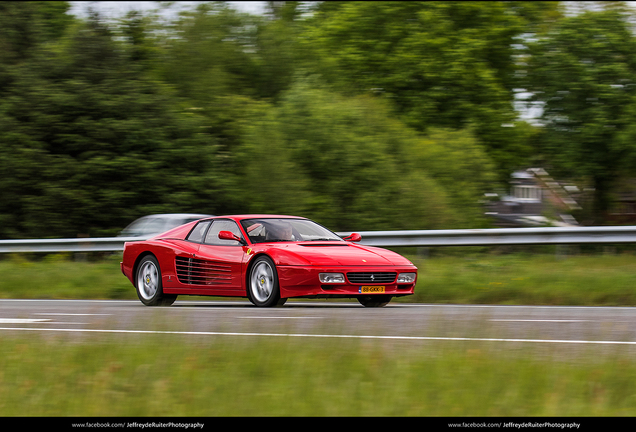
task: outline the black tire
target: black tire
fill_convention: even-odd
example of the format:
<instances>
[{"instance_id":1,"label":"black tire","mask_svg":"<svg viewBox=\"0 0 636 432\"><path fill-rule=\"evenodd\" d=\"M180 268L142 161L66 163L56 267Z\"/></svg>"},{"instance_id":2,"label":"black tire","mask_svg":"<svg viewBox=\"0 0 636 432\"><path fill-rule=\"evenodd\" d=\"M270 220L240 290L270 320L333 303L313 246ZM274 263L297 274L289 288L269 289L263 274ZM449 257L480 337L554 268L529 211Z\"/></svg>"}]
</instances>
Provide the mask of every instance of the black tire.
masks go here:
<instances>
[{"instance_id":1,"label":"black tire","mask_svg":"<svg viewBox=\"0 0 636 432\"><path fill-rule=\"evenodd\" d=\"M359 303L366 307L383 307L387 305L391 301L392 297L391 295L370 295L366 296L361 296L357 297Z\"/></svg>"},{"instance_id":2,"label":"black tire","mask_svg":"<svg viewBox=\"0 0 636 432\"><path fill-rule=\"evenodd\" d=\"M282 306L286 303L287 299L288 298L279 298L279 300L277 302L276 306Z\"/></svg>"},{"instance_id":3,"label":"black tire","mask_svg":"<svg viewBox=\"0 0 636 432\"><path fill-rule=\"evenodd\" d=\"M286 300L281 298L278 277L276 267L273 261L268 257L263 255L256 258L251 267L247 280L247 294L250 301L255 305L261 307L269 307L278 306L284 304Z\"/></svg>"},{"instance_id":4,"label":"black tire","mask_svg":"<svg viewBox=\"0 0 636 432\"><path fill-rule=\"evenodd\" d=\"M170 295L164 294L162 289L161 272L157 259L152 255L147 255L142 259L137 267L135 281L135 285L138 297L143 304L147 306L169 306L173 304L178 295Z\"/></svg>"}]
</instances>

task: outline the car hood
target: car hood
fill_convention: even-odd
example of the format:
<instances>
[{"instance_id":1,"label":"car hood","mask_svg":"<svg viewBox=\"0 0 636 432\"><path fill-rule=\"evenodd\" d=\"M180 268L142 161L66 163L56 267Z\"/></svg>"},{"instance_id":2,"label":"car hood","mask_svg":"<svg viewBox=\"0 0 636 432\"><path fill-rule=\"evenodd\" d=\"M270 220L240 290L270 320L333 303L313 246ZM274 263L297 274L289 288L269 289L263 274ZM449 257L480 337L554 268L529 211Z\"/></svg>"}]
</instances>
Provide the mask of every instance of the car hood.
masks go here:
<instances>
[{"instance_id":1,"label":"car hood","mask_svg":"<svg viewBox=\"0 0 636 432\"><path fill-rule=\"evenodd\" d=\"M301 243L292 243L278 244L275 248L279 252L280 264L293 264L292 260L285 262L284 256L301 257L312 265L359 266L413 265L407 259L396 253L385 249L355 244L338 242L336 243L325 243L303 242Z\"/></svg>"}]
</instances>

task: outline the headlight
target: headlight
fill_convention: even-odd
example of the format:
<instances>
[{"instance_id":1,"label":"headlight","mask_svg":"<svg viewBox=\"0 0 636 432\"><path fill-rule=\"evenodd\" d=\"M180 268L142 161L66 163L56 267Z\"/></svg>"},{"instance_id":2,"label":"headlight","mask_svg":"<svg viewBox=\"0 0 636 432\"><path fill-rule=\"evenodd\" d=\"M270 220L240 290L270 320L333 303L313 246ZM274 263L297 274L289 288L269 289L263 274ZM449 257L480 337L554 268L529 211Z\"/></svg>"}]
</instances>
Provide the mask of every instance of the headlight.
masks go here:
<instances>
[{"instance_id":1,"label":"headlight","mask_svg":"<svg viewBox=\"0 0 636 432\"><path fill-rule=\"evenodd\" d=\"M321 283L345 283L345 279L344 274L340 273L320 273L319 276Z\"/></svg>"},{"instance_id":2,"label":"headlight","mask_svg":"<svg viewBox=\"0 0 636 432\"><path fill-rule=\"evenodd\" d=\"M400 273L398 276L397 283L411 283L415 282L416 277L416 273Z\"/></svg>"}]
</instances>

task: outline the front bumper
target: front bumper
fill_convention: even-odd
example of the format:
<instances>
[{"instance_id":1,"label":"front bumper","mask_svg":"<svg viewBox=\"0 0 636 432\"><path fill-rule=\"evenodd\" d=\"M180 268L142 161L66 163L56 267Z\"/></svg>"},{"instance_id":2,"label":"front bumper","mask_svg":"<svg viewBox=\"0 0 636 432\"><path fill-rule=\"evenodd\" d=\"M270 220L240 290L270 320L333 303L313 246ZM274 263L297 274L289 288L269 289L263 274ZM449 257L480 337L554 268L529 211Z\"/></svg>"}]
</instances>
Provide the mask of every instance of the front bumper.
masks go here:
<instances>
[{"instance_id":1,"label":"front bumper","mask_svg":"<svg viewBox=\"0 0 636 432\"><path fill-rule=\"evenodd\" d=\"M397 283L397 275L401 273L417 273L417 268L411 266L369 267L319 267L277 266L281 297L285 298L294 297L356 297L362 295L375 295L380 294L385 295L400 296L413 294L417 279L411 283ZM348 275L352 273L384 273L391 272L396 274L392 281L376 282L370 281L352 282ZM327 284L319 282L319 273L343 273L346 277L345 283L333 283ZM370 289L366 287L374 287L377 289Z\"/></svg>"}]
</instances>

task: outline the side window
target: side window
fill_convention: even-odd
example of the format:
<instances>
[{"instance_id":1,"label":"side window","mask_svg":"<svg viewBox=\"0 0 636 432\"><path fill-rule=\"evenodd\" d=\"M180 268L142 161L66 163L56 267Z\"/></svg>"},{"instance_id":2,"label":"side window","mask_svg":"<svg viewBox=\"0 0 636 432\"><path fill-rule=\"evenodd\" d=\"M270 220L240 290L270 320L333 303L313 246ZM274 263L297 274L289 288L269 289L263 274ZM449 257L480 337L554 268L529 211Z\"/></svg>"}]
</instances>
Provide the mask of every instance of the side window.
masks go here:
<instances>
[{"instance_id":1,"label":"side window","mask_svg":"<svg viewBox=\"0 0 636 432\"><path fill-rule=\"evenodd\" d=\"M223 240L218 238L219 231L229 231L238 236L238 237L242 237L239 229L237 225L234 221L228 220L215 220L207 233L204 244L213 245L235 246L241 244L237 241L231 240Z\"/></svg>"},{"instance_id":2,"label":"side window","mask_svg":"<svg viewBox=\"0 0 636 432\"><path fill-rule=\"evenodd\" d=\"M205 231L210 224L210 221L205 221L197 224L193 230L190 233L187 238L187 240L198 243L202 242Z\"/></svg>"}]
</instances>

